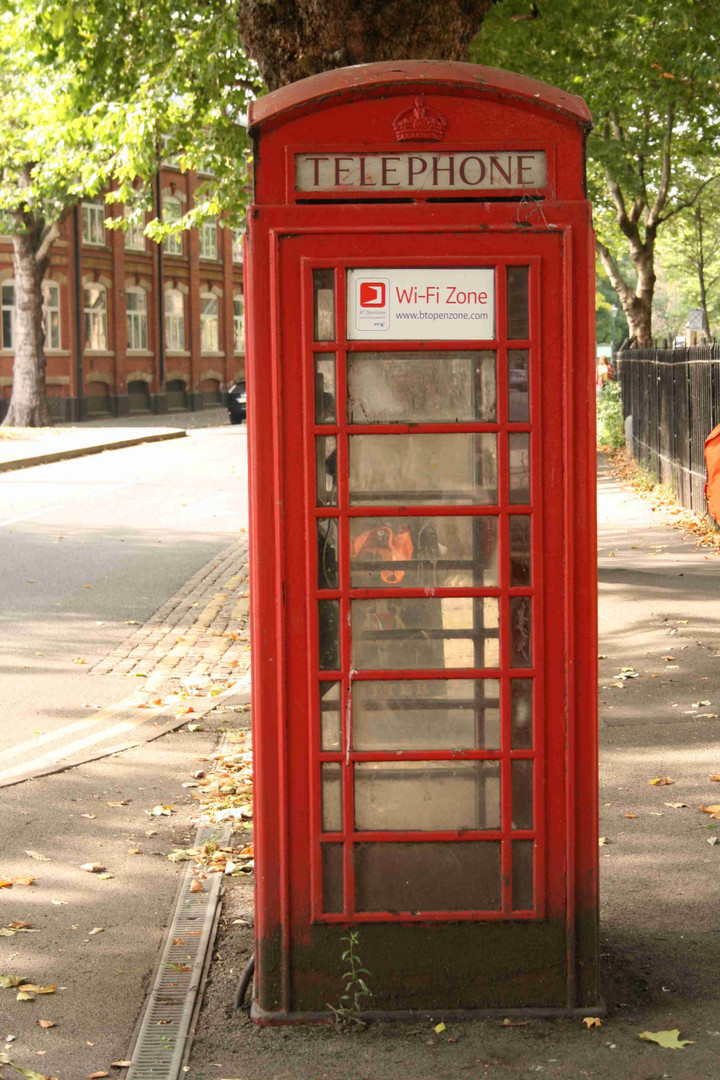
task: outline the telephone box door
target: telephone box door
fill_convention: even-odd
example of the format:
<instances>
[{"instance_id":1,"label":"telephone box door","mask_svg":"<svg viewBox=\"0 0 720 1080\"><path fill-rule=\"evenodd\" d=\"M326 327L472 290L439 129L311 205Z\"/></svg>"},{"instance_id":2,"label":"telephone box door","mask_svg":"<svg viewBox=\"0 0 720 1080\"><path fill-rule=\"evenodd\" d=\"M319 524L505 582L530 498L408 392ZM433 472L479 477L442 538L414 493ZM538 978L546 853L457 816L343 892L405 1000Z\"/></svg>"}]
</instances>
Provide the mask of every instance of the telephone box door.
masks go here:
<instances>
[{"instance_id":1,"label":"telephone box door","mask_svg":"<svg viewBox=\"0 0 720 1080\"><path fill-rule=\"evenodd\" d=\"M335 235L278 237L277 288L282 379L283 577L287 618L284 663L288 722L284 732L288 791L285 942L262 973L258 1015L288 1004L294 1013L326 1012L340 992L342 936L353 925L373 996L369 1010L566 1007L573 1002L577 958L574 941L573 823L566 812L573 772L568 749L567 700L571 653L567 505L569 366L562 298L568 283L567 238L561 233L476 232L439 225L413 237L339 229Z\"/></svg>"}]
</instances>

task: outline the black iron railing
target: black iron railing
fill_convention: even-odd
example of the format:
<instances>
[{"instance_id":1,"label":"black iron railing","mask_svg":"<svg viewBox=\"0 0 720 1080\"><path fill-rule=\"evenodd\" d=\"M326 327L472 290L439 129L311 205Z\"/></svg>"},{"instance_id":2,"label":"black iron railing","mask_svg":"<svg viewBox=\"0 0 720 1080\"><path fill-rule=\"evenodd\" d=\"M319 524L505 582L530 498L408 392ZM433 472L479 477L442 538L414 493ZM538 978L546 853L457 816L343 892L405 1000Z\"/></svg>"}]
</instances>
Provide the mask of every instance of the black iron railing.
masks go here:
<instances>
[{"instance_id":1,"label":"black iron railing","mask_svg":"<svg viewBox=\"0 0 720 1080\"><path fill-rule=\"evenodd\" d=\"M720 419L720 342L712 345L669 349L632 349L616 353L616 363L622 391L623 415L633 457L651 471L659 481L671 487L679 503L702 517L707 513L704 492L705 476L704 443L707 436Z\"/></svg>"}]
</instances>

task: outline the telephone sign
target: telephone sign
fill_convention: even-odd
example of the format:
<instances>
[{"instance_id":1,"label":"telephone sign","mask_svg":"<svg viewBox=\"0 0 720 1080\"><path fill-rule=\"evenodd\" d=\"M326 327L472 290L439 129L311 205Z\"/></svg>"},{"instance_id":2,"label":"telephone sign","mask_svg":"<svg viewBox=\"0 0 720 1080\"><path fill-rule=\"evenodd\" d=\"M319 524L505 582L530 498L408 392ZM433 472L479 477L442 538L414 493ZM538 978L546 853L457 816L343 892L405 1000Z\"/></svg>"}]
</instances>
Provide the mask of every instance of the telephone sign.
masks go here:
<instances>
[{"instance_id":1,"label":"telephone sign","mask_svg":"<svg viewBox=\"0 0 720 1080\"><path fill-rule=\"evenodd\" d=\"M247 238L249 438L256 874L256 971L251 1015L260 1024L330 1019L343 990L343 940L352 929L371 980L367 1015L598 1015L596 684L597 680L594 386L594 245L583 169L590 116L582 100L535 81L474 65L410 60L334 70L279 89L250 106L256 185Z\"/></svg>"}]
</instances>

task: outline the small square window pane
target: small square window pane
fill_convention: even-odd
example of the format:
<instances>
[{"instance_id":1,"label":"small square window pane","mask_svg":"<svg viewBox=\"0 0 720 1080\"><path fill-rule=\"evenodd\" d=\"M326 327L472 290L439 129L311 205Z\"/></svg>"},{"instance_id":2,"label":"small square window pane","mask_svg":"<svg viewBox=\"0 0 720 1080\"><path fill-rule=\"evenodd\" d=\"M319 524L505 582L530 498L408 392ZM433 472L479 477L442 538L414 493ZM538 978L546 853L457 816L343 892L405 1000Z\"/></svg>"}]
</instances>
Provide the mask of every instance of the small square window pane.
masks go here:
<instances>
[{"instance_id":1,"label":"small square window pane","mask_svg":"<svg viewBox=\"0 0 720 1080\"><path fill-rule=\"evenodd\" d=\"M352 588L415 587L497 587L498 530L496 516L398 516L354 518L350 519L351 581Z\"/></svg>"},{"instance_id":2,"label":"small square window pane","mask_svg":"<svg viewBox=\"0 0 720 1080\"><path fill-rule=\"evenodd\" d=\"M321 764L322 798L322 832L342 832L342 766L338 763L326 763Z\"/></svg>"},{"instance_id":3,"label":"small square window pane","mask_svg":"<svg viewBox=\"0 0 720 1080\"><path fill-rule=\"evenodd\" d=\"M316 466L317 488L317 506L338 506L337 479L337 438L333 435L316 437Z\"/></svg>"},{"instance_id":4,"label":"small square window pane","mask_svg":"<svg viewBox=\"0 0 720 1080\"><path fill-rule=\"evenodd\" d=\"M315 423L320 424L333 424L337 422L336 405L336 386L335 353L316 353L315 358Z\"/></svg>"},{"instance_id":5,"label":"small square window pane","mask_svg":"<svg viewBox=\"0 0 720 1080\"><path fill-rule=\"evenodd\" d=\"M407 679L403 680L363 680L353 682L352 706L353 749L361 751L500 749L499 681L492 679Z\"/></svg>"},{"instance_id":6,"label":"small square window pane","mask_svg":"<svg viewBox=\"0 0 720 1080\"><path fill-rule=\"evenodd\" d=\"M389 831L491 830L500 828L500 766L498 761L383 761L356 763L354 767L355 793L355 825L358 830Z\"/></svg>"},{"instance_id":7,"label":"small square window pane","mask_svg":"<svg viewBox=\"0 0 720 1080\"><path fill-rule=\"evenodd\" d=\"M508 416L510 422L528 422L530 418L529 399L529 353L528 349L520 350L512 350L508 350Z\"/></svg>"},{"instance_id":8,"label":"small square window pane","mask_svg":"<svg viewBox=\"0 0 720 1080\"><path fill-rule=\"evenodd\" d=\"M509 457L509 503L514 504L530 504L530 433L512 433L508 435Z\"/></svg>"},{"instance_id":9,"label":"small square window pane","mask_svg":"<svg viewBox=\"0 0 720 1080\"><path fill-rule=\"evenodd\" d=\"M337 682L321 682L319 686L321 739L320 743L322 751L333 752L341 750L341 713L340 709L341 695L341 684Z\"/></svg>"},{"instance_id":10,"label":"small square window pane","mask_svg":"<svg viewBox=\"0 0 720 1080\"><path fill-rule=\"evenodd\" d=\"M340 620L340 600L318 600L319 641L319 665L321 671L337 671L340 667L340 642L339 638Z\"/></svg>"},{"instance_id":11,"label":"small square window pane","mask_svg":"<svg viewBox=\"0 0 720 1080\"><path fill-rule=\"evenodd\" d=\"M515 668L528 668L532 666L532 599L528 597L510 597L510 667Z\"/></svg>"},{"instance_id":12,"label":"small square window pane","mask_svg":"<svg viewBox=\"0 0 720 1080\"><path fill-rule=\"evenodd\" d=\"M332 341L335 337L335 275L333 269L318 269L313 271L314 338L315 341Z\"/></svg>"},{"instance_id":13,"label":"small square window pane","mask_svg":"<svg viewBox=\"0 0 720 1080\"><path fill-rule=\"evenodd\" d=\"M509 517L510 573L510 586L529 586L531 582L531 519L530 515L514 514Z\"/></svg>"},{"instance_id":14,"label":"small square window pane","mask_svg":"<svg viewBox=\"0 0 720 1080\"><path fill-rule=\"evenodd\" d=\"M511 749L533 749L533 679L518 678L510 681L511 738Z\"/></svg>"},{"instance_id":15,"label":"small square window pane","mask_svg":"<svg viewBox=\"0 0 720 1080\"><path fill-rule=\"evenodd\" d=\"M350 435L350 501L352 505L373 504L391 504L483 505L497 503L497 436L492 433L450 433L446 434Z\"/></svg>"},{"instance_id":16,"label":"small square window pane","mask_svg":"<svg viewBox=\"0 0 720 1080\"><path fill-rule=\"evenodd\" d=\"M499 910L501 905L500 842L494 841L404 843L390 842L361 843L356 846L355 871L356 909L362 912L422 912Z\"/></svg>"},{"instance_id":17,"label":"small square window pane","mask_svg":"<svg viewBox=\"0 0 720 1080\"><path fill-rule=\"evenodd\" d=\"M496 420L496 358L494 351L442 351L422 352L409 351L405 352L361 352L348 354L348 422L355 424L410 422L490 422Z\"/></svg>"},{"instance_id":18,"label":"small square window pane","mask_svg":"<svg viewBox=\"0 0 720 1080\"><path fill-rule=\"evenodd\" d=\"M339 585L338 564L338 523L336 518L323 518L317 520L318 560L318 589L337 589Z\"/></svg>"},{"instance_id":19,"label":"small square window pane","mask_svg":"<svg viewBox=\"0 0 720 1080\"><path fill-rule=\"evenodd\" d=\"M451 597L447 598L405 598L358 600L351 601L352 665L358 670L496 668L499 664L498 598Z\"/></svg>"},{"instance_id":20,"label":"small square window pane","mask_svg":"<svg viewBox=\"0 0 720 1080\"><path fill-rule=\"evenodd\" d=\"M533 829L533 760L512 760L511 767L512 797L512 829Z\"/></svg>"}]
</instances>

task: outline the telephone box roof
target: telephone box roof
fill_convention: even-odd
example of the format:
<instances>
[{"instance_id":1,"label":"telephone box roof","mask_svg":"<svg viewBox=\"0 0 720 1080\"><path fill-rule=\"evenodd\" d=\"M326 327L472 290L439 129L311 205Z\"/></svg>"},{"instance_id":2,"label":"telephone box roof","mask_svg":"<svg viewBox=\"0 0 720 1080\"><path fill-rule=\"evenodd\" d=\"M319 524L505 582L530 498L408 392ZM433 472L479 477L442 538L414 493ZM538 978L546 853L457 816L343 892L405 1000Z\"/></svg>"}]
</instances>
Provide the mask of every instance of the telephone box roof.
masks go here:
<instances>
[{"instance_id":1,"label":"telephone box roof","mask_svg":"<svg viewBox=\"0 0 720 1080\"><path fill-rule=\"evenodd\" d=\"M343 99L378 97L404 94L415 91L421 86L427 91L432 87L436 92L461 96L478 95L493 97L562 115L587 128L592 124L591 115L583 99L537 80L498 69L469 63L428 60L408 60L364 64L327 71L284 86L250 103L248 128L252 131L270 123L273 127L311 111L337 104Z\"/></svg>"}]
</instances>

